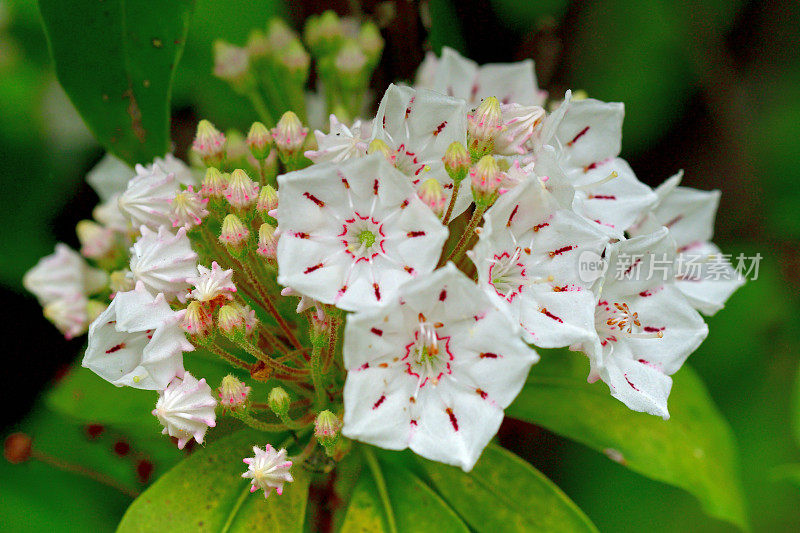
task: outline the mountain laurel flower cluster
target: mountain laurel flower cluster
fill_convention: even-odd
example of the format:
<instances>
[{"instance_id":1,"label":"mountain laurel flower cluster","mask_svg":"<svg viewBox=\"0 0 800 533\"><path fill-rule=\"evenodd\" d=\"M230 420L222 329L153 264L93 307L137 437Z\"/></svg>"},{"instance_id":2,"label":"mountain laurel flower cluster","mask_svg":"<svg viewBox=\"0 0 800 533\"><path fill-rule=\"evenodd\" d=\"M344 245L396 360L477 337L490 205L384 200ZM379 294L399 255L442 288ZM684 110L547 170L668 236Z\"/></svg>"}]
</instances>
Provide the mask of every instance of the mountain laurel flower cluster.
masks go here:
<instances>
[{"instance_id":1,"label":"mountain laurel flower cluster","mask_svg":"<svg viewBox=\"0 0 800 533\"><path fill-rule=\"evenodd\" d=\"M278 20L251 35L245 47L217 43L215 74L251 100L259 118L246 133L218 130L209 120L200 121L187 165L171 155L131 167L108 155L87 178L102 200L92 219L79 223L80 253L62 244L27 273L23 284L41 303L46 317L69 338L89 332L83 365L114 385L155 391L153 414L181 449L192 439L200 444L222 416L270 435L290 435L284 442L255 442L254 456L244 459L252 489L281 494L299 468L330 470L351 451L355 441L393 450L409 448L419 456L471 470L498 429L505 413L548 348L566 348L586 354L588 381L603 380L613 396L631 409L667 419L671 377L709 333L702 316L715 313L742 283L740 276L717 282L704 274L710 269L734 271L711 241L719 193L679 187L680 173L655 190L640 182L620 153L624 105L566 95L552 99L538 88L532 62L478 65L446 47L440 57L428 54L413 86L389 84L371 115L367 85L384 45L374 26L346 24L328 14L310 19L302 38ZM304 92L311 65L316 66L320 92ZM702 267L692 276L681 273L680 264L699 257ZM275 91L276 79L285 80L284 90Z\"/></svg>"}]
</instances>

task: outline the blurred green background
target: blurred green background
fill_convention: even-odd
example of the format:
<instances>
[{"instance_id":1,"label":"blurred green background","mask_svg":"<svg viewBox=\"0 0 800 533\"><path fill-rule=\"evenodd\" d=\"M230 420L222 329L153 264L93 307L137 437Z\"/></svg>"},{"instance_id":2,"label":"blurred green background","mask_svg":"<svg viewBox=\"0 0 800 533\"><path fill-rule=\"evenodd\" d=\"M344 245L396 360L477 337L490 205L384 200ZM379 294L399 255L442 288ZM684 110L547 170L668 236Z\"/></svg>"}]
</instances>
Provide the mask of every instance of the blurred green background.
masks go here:
<instances>
[{"instance_id":1,"label":"blurred green background","mask_svg":"<svg viewBox=\"0 0 800 533\"><path fill-rule=\"evenodd\" d=\"M760 276L736 293L723 311L709 320L711 335L689 361L700 374L737 436L752 528L758 531L800 531L800 470L789 465L800 463L800 398L797 381L800 346L800 81L800 4L791 1L687 0L605 0L570 2L562 0L431 0L420 2L262 2L254 0L199 0L173 94L173 138L178 154L185 152L198 118L209 118L221 127L246 126L254 117L248 104L211 75L211 42L218 37L243 45L250 28L263 26L270 16L281 13L298 27L306 16L331 7L344 16L356 9L377 20L388 44L372 86L379 93L391 79L410 79L425 50L451 45L480 62L534 59L541 86L557 96L567 88L585 90L592 98L626 102L623 151L642 181L654 186L681 168L686 171L684 185L723 191L715 239L725 253L762 253ZM97 199L82 179L102 153L56 82L35 1L1 0L0 5L0 202L0 280L4 304L3 424L4 434L21 424L55 455L120 463L119 469L141 468L141 457L111 449L124 439L124 430L93 440L67 420L57 419L35 401L63 366L76 359L82 340L64 341L42 317L35 301L21 290L20 276L60 240L77 247L73 225L89 215ZM543 431L508 422L501 432L500 441L530 461L563 488L603 531L725 531L729 527L704 516L695 500L683 492L634 474L602 455ZM96 483L36 462L16 466L0 463L0 522L37 513L32 531L46 523L55 530L112 529L131 500ZM167 464L178 456L161 450L148 455L147 462ZM51 498L68 485L76 495L54 505Z\"/></svg>"}]
</instances>

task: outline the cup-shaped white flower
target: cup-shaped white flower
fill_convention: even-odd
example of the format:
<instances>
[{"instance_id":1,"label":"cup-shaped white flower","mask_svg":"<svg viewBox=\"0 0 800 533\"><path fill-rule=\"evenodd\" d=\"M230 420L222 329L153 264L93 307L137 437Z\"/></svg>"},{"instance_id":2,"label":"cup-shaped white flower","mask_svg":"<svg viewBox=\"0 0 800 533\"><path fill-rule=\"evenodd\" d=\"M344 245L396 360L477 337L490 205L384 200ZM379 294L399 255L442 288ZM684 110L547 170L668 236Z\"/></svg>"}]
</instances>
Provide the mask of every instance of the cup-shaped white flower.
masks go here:
<instances>
[{"instance_id":1,"label":"cup-shaped white flower","mask_svg":"<svg viewBox=\"0 0 800 533\"><path fill-rule=\"evenodd\" d=\"M565 170L568 181L575 189L573 209L611 236L620 239L624 238L624 231L637 221L645 211L654 205L657 199L653 191L638 180L627 162L619 157L624 107L622 103L607 103L591 99L565 102L560 108L563 118L557 125L553 142L560 150L560 163Z\"/></svg>"},{"instance_id":2,"label":"cup-shaped white flower","mask_svg":"<svg viewBox=\"0 0 800 533\"><path fill-rule=\"evenodd\" d=\"M470 470L491 438L497 431L503 418L503 409L509 405L523 386L529 369L539 356L519 338L518 327L468 278L451 263L431 274L406 283L401 287L399 297L383 307L350 315L346 324L343 357L348 372L344 390L344 436L389 449L410 449L424 457Z\"/></svg>"},{"instance_id":3,"label":"cup-shaped white flower","mask_svg":"<svg viewBox=\"0 0 800 533\"><path fill-rule=\"evenodd\" d=\"M197 271L199 275L195 276L187 277L186 281L195 287L187 296L201 302L225 302L233 298L233 294L237 290L232 281L233 269L224 270L215 260L211 265L211 269L201 265L197 265Z\"/></svg>"},{"instance_id":4,"label":"cup-shaped white flower","mask_svg":"<svg viewBox=\"0 0 800 533\"><path fill-rule=\"evenodd\" d=\"M88 301L86 297L78 293L56 299L44 306L43 313L46 318L57 327L57 328L68 340L85 333L89 322L87 309Z\"/></svg>"},{"instance_id":5,"label":"cup-shaped white flower","mask_svg":"<svg viewBox=\"0 0 800 533\"><path fill-rule=\"evenodd\" d=\"M365 123L360 120L356 120L351 127L339 121L335 115L331 114L330 119L329 133L325 134L317 129L314 133L318 146L317 150L310 150L305 152L305 156L315 163L330 162L340 162L355 157L363 157L366 153L371 133L371 127L369 123Z\"/></svg>"},{"instance_id":6,"label":"cup-shaped white flower","mask_svg":"<svg viewBox=\"0 0 800 533\"><path fill-rule=\"evenodd\" d=\"M197 255L192 249L191 240L187 237L185 228L181 227L175 235L170 232L162 225L156 233L145 226L141 226L141 236L131 248L130 269L135 280L143 282L144 286L153 294L162 293L169 301L177 298L181 301L185 301L185 297L190 285L186 278L193 278L197 273Z\"/></svg>"},{"instance_id":7,"label":"cup-shaped white flower","mask_svg":"<svg viewBox=\"0 0 800 533\"><path fill-rule=\"evenodd\" d=\"M258 446L253 447L254 457L242 459L244 463L248 465L248 469L241 477L251 479L250 493L255 492L261 488L264 492L265 498L269 497L273 489L280 496L283 492L284 483L295 481L290 472L292 461L287 460L287 453L285 449L276 450L268 443L263 451Z\"/></svg>"},{"instance_id":8,"label":"cup-shaped white flower","mask_svg":"<svg viewBox=\"0 0 800 533\"><path fill-rule=\"evenodd\" d=\"M277 248L278 282L316 300L348 310L356 310L390 301L401 283L420 274L427 274L434 269L447 235L447 230L416 194L405 176L394 168L378 153L363 158L353 159L340 164L331 163L319 164L279 177L279 203L277 218L281 233Z\"/></svg>"},{"instance_id":9,"label":"cup-shaped white flower","mask_svg":"<svg viewBox=\"0 0 800 533\"><path fill-rule=\"evenodd\" d=\"M696 309L707 315L712 315L724 307L725 302L744 282L742 274L736 271L717 246L711 242L714 230L714 222L720 196L719 190L705 191L678 186L682 177L682 171L666 181L655 190L659 200L655 209L628 231L633 235L652 232L663 226L668 228L677 245L676 286Z\"/></svg>"},{"instance_id":10,"label":"cup-shaped white flower","mask_svg":"<svg viewBox=\"0 0 800 533\"><path fill-rule=\"evenodd\" d=\"M106 202L113 197L120 194L125 191L129 180L135 176L135 171L123 161L110 153L106 153L96 165L86 174L86 180L96 193L102 202Z\"/></svg>"},{"instance_id":11,"label":"cup-shaped white flower","mask_svg":"<svg viewBox=\"0 0 800 533\"><path fill-rule=\"evenodd\" d=\"M443 47L441 59L436 62L426 58L427 63L423 65L427 70L422 77L424 83L429 83L432 89L447 95L466 100L473 107L486 97L495 96L503 105L514 102L523 105L539 105L544 102L545 94L538 89L533 60L525 60L520 62L487 64L480 66L475 62L462 56L456 51L448 47Z\"/></svg>"},{"instance_id":12,"label":"cup-shaped white flower","mask_svg":"<svg viewBox=\"0 0 800 533\"><path fill-rule=\"evenodd\" d=\"M485 216L485 223L478 242L469 255L476 265L479 286L511 313L512 317L521 324L525 340L544 348L560 347L590 339L594 334L594 311L596 300L592 287L593 279L580 275L580 261L587 254L599 261L608 240L607 236L569 209L564 208L535 176L500 197Z\"/></svg>"},{"instance_id":13,"label":"cup-shaped white flower","mask_svg":"<svg viewBox=\"0 0 800 533\"><path fill-rule=\"evenodd\" d=\"M673 266L676 247L665 227L656 232L610 245L607 251L609 259L595 313L596 337L580 348L589 356L592 368L589 381L600 378L608 384L612 395L632 409L668 418L667 400L672 384L671 375L677 372L688 356L700 345L707 335L708 329L702 318L675 286Z\"/></svg>"},{"instance_id":14,"label":"cup-shaped white flower","mask_svg":"<svg viewBox=\"0 0 800 533\"><path fill-rule=\"evenodd\" d=\"M215 427L216 423L215 409L217 402L213 395L211 387L207 384L205 379L198 380L186 371L182 378L177 377L171 381L165 389L159 392L159 398L152 413L164 427L162 433L178 439L178 448L183 449L187 442L193 438L202 445L208 427Z\"/></svg>"},{"instance_id":15,"label":"cup-shaped white flower","mask_svg":"<svg viewBox=\"0 0 800 533\"><path fill-rule=\"evenodd\" d=\"M161 226L172 227L172 210L171 201L180 190L180 183L176 178L174 173L167 173L157 163L147 167L137 165L136 170L137 174L128 183L127 189L119 196L118 203L120 209L129 219L135 228L144 224L155 231Z\"/></svg>"},{"instance_id":16,"label":"cup-shaped white flower","mask_svg":"<svg viewBox=\"0 0 800 533\"><path fill-rule=\"evenodd\" d=\"M407 176L416 189L428 179L433 177L443 186L448 203L455 185L445 169L442 159L453 141L466 145L466 106L463 100L453 98L425 89L414 90L408 87L391 84L382 98L373 126L373 138L384 142L393 156L395 166ZM467 180L461 183L456 204L452 216L462 213L471 203L469 184Z\"/></svg>"},{"instance_id":17,"label":"cup-shaped white flower","mask_svg":"<svg viewBox=\"0 0 800 533\"><path fill-rule=\"evenodd\" d=\"M88 344L82 364L106 380L117 386L125 385L142 389L163 390L174 377L184 375L182 352L192 351L194 347L186 339L179 323L184 312L176 312L172 310L163 295L153 297L140 281L133 291L117 293L108 308L96 318L89 328Z\"/></svg>"},{"instance_id":18,"label":"cup-shaped white flower","mask_svg":"<svg viewBox=\"0 0 800 533\"><path fill-rule=\"evenodd\" d=\"M106 286L108 279L107 274L101 270L90 267L82 256L63 243L58 243L53 254L41 258L38 263L23 276L23 286L30 292L36 296L43 307L64 297L73 297L77 295L87 296L96 293Z\"/></svg>"}]
</instances>

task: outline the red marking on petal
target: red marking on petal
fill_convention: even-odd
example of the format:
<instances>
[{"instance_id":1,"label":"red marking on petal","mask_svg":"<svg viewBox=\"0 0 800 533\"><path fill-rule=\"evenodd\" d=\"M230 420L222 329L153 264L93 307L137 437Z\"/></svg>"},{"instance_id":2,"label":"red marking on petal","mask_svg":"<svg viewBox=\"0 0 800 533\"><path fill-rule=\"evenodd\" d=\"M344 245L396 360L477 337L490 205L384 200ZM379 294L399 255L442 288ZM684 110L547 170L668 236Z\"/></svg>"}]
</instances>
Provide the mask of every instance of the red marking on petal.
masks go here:
<instances>
[{"instance_id":1,"label":"red marking on petal","mask_svg":"<svg viewBox=\"0 0 800 533\"><path fill-rule=\"evenodd\" d=\"M426 234L425 231L411 231L407 233L407 237L412 238L423 236Z\"/></svg>"},{"instance_id":2,"label":"red marking on petal","mask_svg":"<svg viewBox=\"0 0 800 533\"><path fill-rule=\"evenodd\" d=\"M118 351L125 348L126 346L127 345L123 342L116 345L105 351L106 354L110 354Z\"/></svg>"},{"instance_id":3,"label":"red marking on petal","mask_svg":"<svg viewBox=\"0 0 800 533\"><path fill-rule=\"evenodd\" d=\"M373 327L370 330L372 333L378 336L382 336L383 334L383 330Z\"/></svg>"},{"instance_id":4,"label":"red marking on petal","mask_svg":"<svg viewBox=\"0 0 800 533\"><path fill-rule=\"evenodd\" d=\"M323 267L323 263L319 263L317 264L309 267L305 269L304 274L308 274L313 272Z\"/></svg>"},{"instance_id":5,"label":"red marking on petal","mask_svg":"<svg viewBox=\"0 0 800 533\"><path fill-rule=\"evenodd\" d=\"M550 226L549 225L549 223L545 223L547 222L539 224L538 224L532 227L534 228L532 228L534 232L537 232L544 227Z\"/></svg>"},{"instance_id":6,"label":"red marking on petal","mask_svg":"<svg viewBox=\"0 0 800 533\"><path fill-rule=\"evenodd\" d=\"M628 378L627 374L624 374L624 377L629 386L638 392L641 390L637 388Z\"/></svg>"},{"instance_id":7,"label":"red marking on petal","mask_svg":"<svg viewBox=\"0 0 800 533\"><path fill-rule=\"evenodd\" d=\"M373 191L374 195L378 195L379 185L378 179L374 179L373 186Z\"/></svg>"},{"instance_id":8,"label":"red marking on petal","mask_svg":"<svg viewBox=\"0 0 800 533\"><path fill-rule=\"evenodd\" d=\"M482 359L486 358L495 359L499 357L496 353L488 352L484 352L479 354L479 357Z\"/></svg>"},{"instance_id":9,"label":"red marking on petal","mask_svg":"<svg viewBox=\"0 0 800 533\"><path fill-rule=\"evenodd\" d=\"M413 275L415 271L413 267L406 265L405 267L404 265L404 270L408 273L412 275Z\"/></svg>"},{"instance_id":10,"label":"red marking on petal","mask_svg":"<svg viewBox=\"0 0 800 533\"><path fill-rule=\"evenodd\" d=\"M639 293L639 296L644 297L648 297L655 293L651 290L646 290Z\"/></svg>"},{"instance_id":11,"label":"red marking on petal","mask_svg":"<svg viewBox=\"0 0 800 533\"><path fill-rule=\"evenodd\" d=\"M438 136L439 133L444 129L447 124L447 121L443 121L442 123L437 126L433 133L434 136Z\"/></svg>"},{"instance_id":12,"label":"red marking on petal","mask_svg":"<svg viewBox=\"0 0 800 533\"><path fill-rule=\"evenodd\" d=\"M445 301L446 297L447 297L447 293L446 289L442 289L439 295L439 301Z\"/></svg>"},{"instance_id":13,"label":"red marking on petal","mask_svg":"<svg viewBox=\"0 0 800 533\"><path fill-rule=\"evenodd\" d=\"M452 409L453 408L447 408L446 411L450 419L450 421L455 431L459 430L458 422L456 417Z\"/></svg>"},{"instance_id":14,"label":"red marking on petal","mask_svg":"<svg viewBox=\"0 0 800 533\"><path fill-rule=\"evenodd\" d=\"M509 227L511 226L513 218L514 218L518 211L520 205L516 205L512 211L508 219L506 226Z\"/></svg>"},{"instance_id":15,"label":"red marking on petal","mask_svg":"<svg viewBox=\"0 0 800 533\"><path fill-rule=\"evenodd\" d=\"M368 369L370 366L368 362L366 363L365 363L358 368L358 370L361 370Z\"/></svg>"},{"instance_id":16,"label":"red marking on petal","mask_svg":"<svg viewBox=\"0 0 800 533\"><path fill-rule=\"evenodd\" d=\"M308 192L303 192L303 196L307 198L313 202L318 206L320 207L324 207L325 203L321 200Z\"/></svg>"},{"instance_id":17,"label":"red marking on petal","mask_svg":"<svg viewBox=\"0 0 800 533\"><path fill-rule=\"evenodd\" d=\"M573 139L567 143L567 146L571 146L585 134L590 128L590 126L585 126L581 131L577 133Z\"/></svg>"},{"instance_id":18,"label":"red marking on petal","mask_svg":"<svg viewBox=\"0 0 800 533\"><path fill-rule=\"evenodd\" d=\"M405 199L401 205L400 204L400 209L404 209L409 205L409 201L407 198L406 201Z\"/></svg>"},{"instance_id":19,"label":"red marking on petal","mask_svg":"<svg viewBox=\"0 0 800 533\"><path fill-rule=\"evenodd\" d=\"M346 189L350 189L350 186L348 181L346 178L342 177L341 180L344 185L344 186Z\"/></svg>"},{"instance_id":20,"label":"red marking on petal","mask_svg":"<svg viewBox=\"0 0 800 533\"><path fill-rule=\"evenodd\" d=\"M589 194L588 199L609 200L616 200L616 196L614 195L595 195Z\"/></svg>"},{"instance_id":21,"label":"red marking on petal","mask_svg":"<svg viewBox=\"0 0 800 533\"><path fill-rule=\"evenodd\" d=\"M573 245L569 245L550 252L549 251L549 255L551 258L557 255L560 255L575 248L575 246Z\"/></svg>"},{"instance_id":22,"label":"red marking on petal","mask_svg":"<svg viewBox=\"0 0 800 533\"><path fill-rule=\"evenodd\" d=\"M658 332L666 330L665 329L665 327L660 327L646 326L642 329L646 332L654 333Z\"/></svg>"},{"instance_id":23,"label":"red marking on petal","mask_svg":"<svg viewBox=\"0 0 800 533\"><path fill-rule=\"evenodd\" d=\"M476 391L477 395L478 393L482 399L486 399L488 397L488 393L479 388L477 388Z\"/></svg>"},{"instance_id":24,"label":"red marking on petal","mask_svg":"<svg viewBox=\"0 0 800 533\"><path fill-rule=\"evenodd\" d=\"M672 226L682 219L683 217L683 215L679 215L677 216L665 224L664 225L668 228Z\"/></svg>"},{"instance_id":25,"label":"red marking on petal","mask_svg":"<svg viewBox=\"0 0 800 533\"><path fill-rule=\"evenodd\" d=\"M307 239L311 236L307 233L303 232L298 232L294 233L294 236L301 239Z\"/></svg>"},{"instance_id":26,"label":"red marking on petal","mask_svg":"<svg viewBox=\"0 0 800 533\"><path fill-rule=\"evenodd\" d=\"M372 408L374 410L381 406L381 404L385 401L386 397L385 395L382 395L375 403Z\"/></svg>"},{"instance_id":27,"label":"red marking on petal","mask_svg":"<svg viewBox=\"0 0 800 533\"><path fill-rule=\"evenodd\" d=\"M638 258L625 270L624 275L628 275L633 269L635 267L641 262L641 258Z\"/></svg>"},{"instance_id":28,"label":"red marking on petal","mask_svg":"<svg viewBox=\"0 0 800 533\"><path fill-rule=\"evenodd\" d=\"M381 296L380 289L379 285L377 283L373 283L374 294L377 300L381 301Z\"/></svg>"},{"instance_id":29,"label":"red marking on petal","mask_svg":"<svg viewBox=\"0 0 800 533\"><path fill-rule=\"evenodd\" d=\"M598 162L594 162L584 167L584 173L585 173L596 168L598 164L596 163Z\"/></svg>"},{"instance_id":30,"label":"red marking on petal","mask_svg":"<svg viewBox=\"0 0 800 533\"><path fill-rule=\"evenodd\" d=\"M546 316L560 323L563 323L563 320L557 316L548 311L546 308L542 308L541 307L540 312Z\"/></svg>"},{"instance_id":31,"label":"red marking on petal","mask_svg":"<svg viewBox=\"0 0 800 533\"><path fill-rule=\"evenodd\" d=\"M416 427L418 425L417 421L412 419L410 422L411 425Z\"/></svg>"}]
</instances>

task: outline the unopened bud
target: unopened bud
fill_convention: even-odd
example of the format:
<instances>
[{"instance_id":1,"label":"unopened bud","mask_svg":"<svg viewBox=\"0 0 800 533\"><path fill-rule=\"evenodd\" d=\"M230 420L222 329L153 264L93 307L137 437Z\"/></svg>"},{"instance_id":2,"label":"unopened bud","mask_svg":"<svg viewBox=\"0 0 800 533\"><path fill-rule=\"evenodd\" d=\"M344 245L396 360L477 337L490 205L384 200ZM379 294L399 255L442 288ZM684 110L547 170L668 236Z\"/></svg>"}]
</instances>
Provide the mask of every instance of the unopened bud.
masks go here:
<instances>
[{"instance_id":1,"label":"unopened bud","mask_svg":"<svg viewBox=\"0 0 800 533\"><path fill-rule=\"evenodd\" d=\"M329 318L322 310L321 306L316 306L316 312L311 313L311 326L309 334L312 345L320 348L326 346L329 341L328 334L330 326Z\"/></svg>"},{"instance_id":2,"label":"unopened bud","mask_svg":"<svg viewBox=\"0 0 800 533\"><path fill-rule=\"evenodd\" d=\"M115 233L112 229L103 226L91 220L81 220L76 226L76 233L81 245L81 255L88 258L97 260L105 258L113 253L116 240Z\"/></svg>"},{"instance_id":3,"label":"unopened bud","mask_svg":"<svg viewBox=\"0 0 800 533\"><path fill-rule=\"evenodd\" d=\"M213 328L213 320L210 312L198 301L192 301L189 304L181 320L181 326L189 335L204 338L210 334Z\"/></svg>"},{"instance_id":4,"label":"unopened bud","mask_svg":"<svg viewBox=\"0 0 800 533\"><path fill-rule=\"evenodd\" d=\"M234 411L246 406L251 387L247 386L241 381L233 375L229 374L222 379L218 392L220 403L223 407Z\"/></svg>"},{"instance_id":5,"label":"unopened bud","mask_svg":"<svg viewBox=\"0 0 800 533\"><path fill-rule=\"evenodd\" d=\"M221 172L216 167L209 167L206 171L206 173L202 183L201 194L209 198L223 198L224 196L227 185L227 181Z\"/></svg>"},{"instance_id":6,"label":"unopened bud","mask_svg":"<svg viewBox=\"0 0 800 533\"><path fill-rule=\"evenodd\" d=\"M250 60L255 62L267 56L270 49L269 42L264 32L258 29L253 29L249 35L246 47Z\"/></svg>"},{"instance_id":7,"label":"unopened bud","mask_svg":"<svg viewBox=\"0 0 800 533\"><path fill-rule=\"evenodd\" d=\"M276 252L278 239L275 235L275 228L270 225L265 223L260 226L258 234L258 244L257 253L267 258L272 259L276 258Z\"/></svg>"},{"instance_id":8,"label":"unopened bud","mask_svg":"<svg viewBox=\"0 0 800 533\"><path fill-rule=\"evenodd\" d=\"M468 120L468 126L469 148L473 158L476 159L492 152L494 148L494 143L495 139L502 129L503 125L502 120L502 114L499 101L496 97L489 97L484 99L475 111L467 116Z\"/></svg>"},{"instance_id":9,"label":"unopened bud","mask_svg":"<svg viewBox=\"0 0 800 533\"><path fill-rule=\"evenodd\" d=\"M440 216L443 214L447 200L441 185L435 178L429 178L422 184L418 190L418 195L423 202L437 215Z\"/></svg>"},{"instance_id":10,"label":"unopened bud","mask_svg":"<svg viewBox=\"0 0 800 533\"><path fill-rule=\"evenodd\" d=\"M198 126L195 138L191 149L198 154L207 166L217 166L224 160L226 139L224 134L215 128L213 124L207 120L201 120Z\"/></svg>"},{"instance_id":11,"label":"unopened bud","mask_svg":"<svg viewBox=\"0 0 800 533\"><path fill-rule=\"evenodd\" d=\"M340 19L335 12L328 10L323 13L318 17L313 17L308 21L305 31L305 40L317 56L328 55L337 49L344 33L344 29Z\"/></svg>"},{"instance_id":12,"label":"unopened bud","mask_svg":"<svg viewBox=\"0 0 800 533\"><path fill-rule=\"evenodd\" d=\"M243 337L250 334L257 323L254 313L249 307L240 305L234 301L221 307L218 313L217 324L222 333L232 338Z\"/></svg>"},{"instance_id":13,"label":"unopened bud","mask_svg":"<svg viewBox=\"0 0 800 533\"><path fill-rule=\"evenodd\" d=\"M241 169L236 169L231 174L225 190L225 197L234 209L243 211L249 209L256 201L258 197L259 187L255 182L251 180L245 171Z\"/></svg>"},{"instance_id":14,"label":"unopened bud","mask_svg":"<svg viewBox=\"0 0 800 533\"><path fill-rule=\"evenodd\" d=\"M268 23L266 37L269 43L270 51L275 52L280 52L292 41L297 38L297 34L288 26L284 20L276 17L271 19Z\"/></svg>"},{"instance_id":15,"label":"unopened bud","mask_svg":"<svg viewBox=\"0 0 800 533\"><path fill-rule=\"evenodd\" d=\"M367 148L367 154L371 154L377 152L382 154L388 162L394 165L396 159L396 155L384 141L380 139L375 139L371 141Z\"/></svg>"},{"instance_id":16,"label":"unopened bud","mask_svg":"<svg viewBox=\"0 0 800 533\"><path fill-rule=\"evenodd\" d=\"M494 157L490 155L484 155L470 171L473 197L477 205L487 206L491 204L495 198L502 179L502 174Z\"/></svg>"},{"instance_id":17,"label":"unopened bud","mask_svg":"<svg viewBox=\"0 0 800 533\"><path fill-rule=\"evenodd\" d=\"M261 160L265 159L269 154L272 142L272 136L268 128L261 122L254 122L251 127L246 138L246 142L252 154L256 159Z\"/></svg>"},{"instance_id":18,"label":"unopened bud","mask_svg":"<svg viewBox=\"0 0 800 533\"><path fill-rule=\"evenodd\" d=\"M235 214L228 214L223 220L219 241L234 250L240 250L248 240L249 234L249 230Z\"/></svg>"},{"instance_id":19,"label":"unopened bud","mask_svg":"<svg viewBox=\"0 0 800 533\"><path fill-rule=\"evenodd\" d=\"M126 292L134 289L135 283L132 273L127 269L119 270L112 272L109 276L109 285L110 289L113 293L122 292Z\"/></svg>"},{"instance_id":20,"label":"unopened bud","mask_svg":"<svg viewBox=\"0 0 800 533\"><path fill-rule=\"evenodd\" d=\"M248 49L236 46L222 40L216 40L214 43L214 75L228 82L235 89L239 91L246 91L252 83L253 79L249 71L249 61Z\"/></svg>"},{"instance_id":21,"label":"unopened bud","mask_svg":"<svg viewBox=\"0 0 800 533\"><path fill-rule=\"evenodd\" d=\"M297 157L302 155L302 148L308 132L308 128L304 127L295 113L291 111L286 111L277 124L272 130L272 134L282 160L287 165L296 161Z\"/></svg>"},{"instance_id":22,"label":"unopened bud","mask_svg":"<svg viewBox=\"0 0 800 533\"><path fill-rule=\"evenodd\" d=\"M275 387L268 393L267 403L270 409L279 417L287 416L289 411L291 400L287 392L281 387Z\"/></svg>"},{"instance_id":23,"label":"unopened bud","mask_svg":"<svg viewBox=\"0 0 800 533\"><path fill-rule=\"evenodd\" d=\"M278 198L277 191L270 185L264 185L261 189L256 205L257 211L264 217L269 216L269 212L270 212L278 208Z\"/></svg>"},{"instance_id":24,"label":"unopened bud","mask_svg":"<svg viewBox=\"0 0 800 533\"><path fill-rule=\"evenodd\" d=\"M451 179L457 187L468 174L471 164L471 158L466 148L459 141L454 141L447 149L443 158L444 167Z\"/></svg>"},{"instance_id":25,"label":"unopened bud","mask_svg":"<svg viewBox=\"0 0 800 533\"><path fill-rule=\"evenodd\" d=\"M342 424L340 420L335 414L328 410L324 410L317 415L315 422L315 430L314 434L318 441L326 450L330 456L329 450L336 444Z\"/></svg>"},{"instance_id":26,"label":"unopened bud","mask_svg":"<svg viewBox=\"0 0 800 533\"><path fill-rule=\"evenodd\" d=\"M373 66L377 64L384 46L384 41L378 28L374 23L367 21L362 24L358 36L358 42L361 48L368 58L370 64Z\"/></svg>"},{"instance_id":27,"label":"unopened bud","mask_svg":"<svg viewBox=\"0 0 800 533\"><path fill-rule=\"evenodd\" d=\"M288 70L293 79L299 82L303 81L307 78L310 65L310 56L303 46L299 39L293 38L282 50L278 57L280 64Z\"/></svg>"},{"instance_id":28,"label":"unopened bud","mask_svg":"<svg viewBox=\"0 0 800 533\"><path fill-rule=\"evenodd\" d=\"M363 70L367 62L367 57L355 41L348 39L344 43L336 55L334 62L337 72L346 80L351 79L359 75Z\"/></svg>"}]
</instances>

